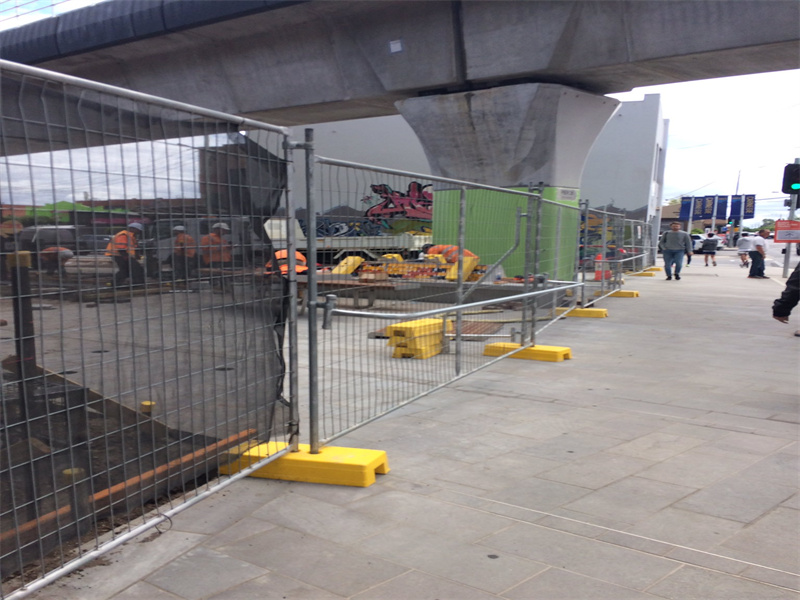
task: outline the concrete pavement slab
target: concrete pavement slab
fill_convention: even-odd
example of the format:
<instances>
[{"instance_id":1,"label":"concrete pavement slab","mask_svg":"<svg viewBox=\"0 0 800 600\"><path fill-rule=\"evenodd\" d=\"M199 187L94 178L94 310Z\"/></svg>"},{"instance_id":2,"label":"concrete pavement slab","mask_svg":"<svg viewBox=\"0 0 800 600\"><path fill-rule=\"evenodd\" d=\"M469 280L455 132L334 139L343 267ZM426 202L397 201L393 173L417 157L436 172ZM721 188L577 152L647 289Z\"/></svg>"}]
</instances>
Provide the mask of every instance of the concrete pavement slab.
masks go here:
<instances>
[{"instance_id":1,"label":"concrete pavement slab","mask_svg":"<svg viewBox=\"0 0 800 600\"><path fill-rule=\"evenodd\" d=\"M173 530L136 539L81 572L62 579L33 597L72 600L134 599L152 591L154 598L387 600L555 599L584 600L799 598L800 498L797 470L800 403L800 338L792 337L800 313L789 328L771 319L770 306L783 287L776 266L767 266L771 280L747 280L737 265L720 262L714 274L688 273L680 282L644 277L634 283L641 297L602 299L608 319L561 319L538 336L539 344L571 346L574 359L560 363L502 360L338 440L337 444L388 450L392 471L367 489L248 479L174 518ZM218 565L251 565L224 590L208 589L199 597L194 580L170 586L169 572L192 578L192 567L212 573Z\"/></svg>"}]
</instances>

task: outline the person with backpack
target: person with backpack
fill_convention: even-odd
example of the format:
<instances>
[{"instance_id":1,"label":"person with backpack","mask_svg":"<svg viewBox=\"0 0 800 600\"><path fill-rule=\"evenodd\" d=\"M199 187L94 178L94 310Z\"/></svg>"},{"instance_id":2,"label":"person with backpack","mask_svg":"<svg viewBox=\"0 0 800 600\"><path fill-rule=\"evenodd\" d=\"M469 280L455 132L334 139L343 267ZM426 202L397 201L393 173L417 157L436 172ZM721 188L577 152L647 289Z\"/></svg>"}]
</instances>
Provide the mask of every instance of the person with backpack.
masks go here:
<instances>
[{"instance_id":1,"label":"person with backpack","mask_svg":"<svg viewBox=\"0 0 800 600\"><path fill-rule=\"evenodd\" d=\"M712 263L716 268L717 264L715 258L716 251L718 246L719 239L714 232L709 232L706 238L702 240L701 249L704 255L705 267L709 266L709 256L711 259Z\"/></svg>"}]
</instances>

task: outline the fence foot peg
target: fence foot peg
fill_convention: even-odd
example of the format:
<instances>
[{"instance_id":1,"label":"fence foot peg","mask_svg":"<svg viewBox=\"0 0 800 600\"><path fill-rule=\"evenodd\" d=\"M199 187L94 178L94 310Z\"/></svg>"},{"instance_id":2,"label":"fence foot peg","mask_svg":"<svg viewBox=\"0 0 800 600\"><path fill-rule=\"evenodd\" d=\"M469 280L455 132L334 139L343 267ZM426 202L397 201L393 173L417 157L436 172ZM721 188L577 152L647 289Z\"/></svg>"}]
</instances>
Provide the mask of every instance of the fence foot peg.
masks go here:
<instances>
[{"instance_id":1,"label":"fence foot peg","mask_svg":"<svg viewBox=\"0 0 800 600\"><path fill-rule=\"evenodd\" d=\"M596 318L603 318L608 317L608 311L604 308L575 308L571 310L565 307L556 308L556 315L563 315L569 317Z\"/></svg>"},{"instance_id":2,"label":"fence foot peg","mask_svg":"<svg viewBox=\"0 0 800 600\"><path fill-rule=\"evenodd\" d=\"M560 362L566 359L572 359L571 350L569 347L565 347L541 345L538 345L520 350L511 354L510 358L545 361L550 362ZM521 348L520 344L504 342L486 344L484 351L484 356L501 356L512 352L516 349Z\"/></svg>"},{"instance_id":3,"label":"fence foot peg","mask_svg":"<svg viewBox=\"0 0 800 600\"><path fill-rule=\"evenodd\" d=\"M376 475L389 473L388 459L385 451L355 448L324 446L318 454L310 454L310 445L300 444L298 452L291 452L253 472L250 477L358 487L367 487L375 483ZM227 466L231 474L275 452L274 444L262 444L246 450L234 463Z\"/></svg>"},{"instance_id":4,"label":"fence foot peg","mask_svg":"<svg viewBox=\"0 0 800 600\"><path fill-rule=\"evenodd\" d=\"M655 277L656 273L650 271L646 271L644 272L630 273L631 276L644 277Z\"/></svg>"},{"instance_id":5,"label":"fence foot peg","mask_svg":"<svg viewBox=\"0 0 800 600\"><path fill-rule=\"evenodd\" d=\"M662 270L662 268L657 266L653 266L645 269L645 272L650 272L648 271L657 272L661 272Z\"/></svg>"},{"instance_id":6,"label":"fence foot peg","mask_svg":"<svg viewBox=\"0 0 800 600\"><path fill-rule=\"evenodd\" d=\"M618 290L609 295L612 297L623 297L630 298L639 297L639 292L632 290Z\"/></svg>"}]
</instances>

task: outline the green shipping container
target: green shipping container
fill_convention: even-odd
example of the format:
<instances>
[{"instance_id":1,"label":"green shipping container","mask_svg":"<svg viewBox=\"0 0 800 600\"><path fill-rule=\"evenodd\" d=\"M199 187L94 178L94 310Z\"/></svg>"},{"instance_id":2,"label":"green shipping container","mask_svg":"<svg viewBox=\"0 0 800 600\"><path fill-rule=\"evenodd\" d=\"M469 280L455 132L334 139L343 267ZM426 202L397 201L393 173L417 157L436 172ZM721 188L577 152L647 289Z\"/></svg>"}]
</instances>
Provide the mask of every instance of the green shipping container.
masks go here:
<instances>
[{"instance_id":1,"label":"green shipping container","mask_svg":"<svg viewBox=\"0 0 800 600\"><path fill-rule=\"evenodd\" d=\"M475 189L466 191L466 211L465 248L479 256L480 264L491 265L514 245L518 208L523 215L528 211L528 197L496 191ZM550 279L573 281L576 266L577 238L580 216L577 200L555 200L560 188L544 188L543 197L558 204L544 203L541 215L541 220L538 273L547 273ZM433 213L433 244L457 244L460 198L460 190L438 190L434 192ZM502 262L506 276L524 276L526 220L523 216L520 225L520 242L515 251ZM531 230L536 236L537 226L535 215Z\"/></svg>"}]
</instances>

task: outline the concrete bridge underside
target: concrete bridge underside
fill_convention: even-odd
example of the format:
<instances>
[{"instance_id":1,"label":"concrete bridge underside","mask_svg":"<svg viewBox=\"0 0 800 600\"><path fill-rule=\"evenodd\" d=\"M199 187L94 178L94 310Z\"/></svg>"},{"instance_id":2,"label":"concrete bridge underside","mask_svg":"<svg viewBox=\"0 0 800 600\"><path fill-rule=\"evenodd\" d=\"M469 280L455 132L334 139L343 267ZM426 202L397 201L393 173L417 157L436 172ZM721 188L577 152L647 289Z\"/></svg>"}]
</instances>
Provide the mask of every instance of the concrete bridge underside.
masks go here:
<instances>
[{"instance_id":1,"label":"concrete bridge underside","mask_svg":"<svg viewBox=\"0 0 800 600\"><path fill-rule=\"evenodd\" d=\"M634 87L800 67L800 4L794 0L741 0L717 3L701 0L643 1L443 1L231 2L229 13L186 25L164 16L177 5L189 10L195 2L162 0L147 7L162 6L164 30L136 34L136 27L118 27L124 16L101 4L61 16L52 34L58 57L40 53L34 62L45 68L281 125L294 125L401 113L418 133L435 173L507 186L541 181L559 187L577 187L586 153L617 104L601 94L630 90ZM32 41L15 29L0 35L2 54L18 60L26 47L34 57ZM127 33L112 40L94 33L104 21ZM127 18L134 19L141 3L109 3L133 7Z\"/></svg>"}]
</instances>

